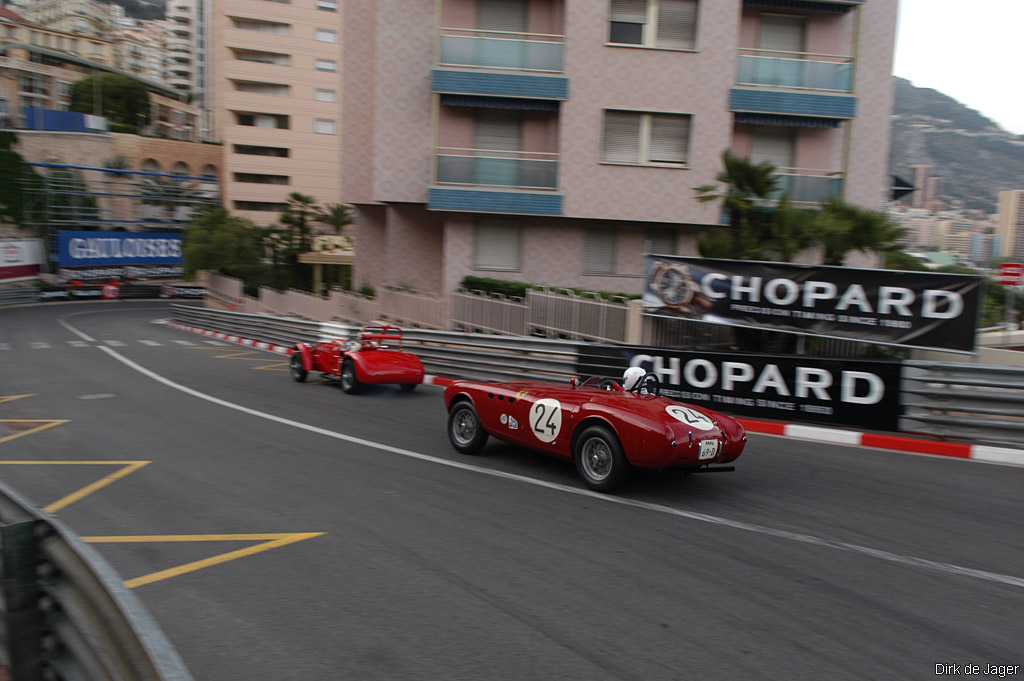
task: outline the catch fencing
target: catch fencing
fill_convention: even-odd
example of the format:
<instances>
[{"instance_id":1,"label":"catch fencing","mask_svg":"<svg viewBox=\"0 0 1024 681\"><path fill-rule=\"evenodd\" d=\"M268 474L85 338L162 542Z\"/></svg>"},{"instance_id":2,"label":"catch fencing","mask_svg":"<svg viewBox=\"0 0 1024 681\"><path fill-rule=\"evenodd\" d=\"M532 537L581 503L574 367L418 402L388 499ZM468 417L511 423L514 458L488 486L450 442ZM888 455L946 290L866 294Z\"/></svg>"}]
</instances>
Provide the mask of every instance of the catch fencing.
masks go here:
<instances>
[{"instance_id":1,"label":"catch fencing","mask_svg":"<svg viewBox=\"0 0 1024 681\"><path fill-rule=\"evenodd\" d=\"M899 399L900 412L899 432L996 445L1024 446L1024 368L996 365L902 360L900 364ZM561 381L577 375L595 349L617 352L619 346L524 336L514 337L406 328L403 333L409 350L420 356L429 374L479 380L535 379ZM181 324L286 346L299 341L312 342L351 335L355 326L223 311L178 304L172 306L172 317ZM874 423L862 423L863 430L877 430Z\"/></svg>"},{"instance_id":2,"label":"catch fencing","mask_svg":"<svg viewBox=\"0 0 1024 681\"><path fill-rule=\"evenodd\" d=\"M10 489L0 483L0 570L3 576L0 595L0 665L7 668L11 681L192 681L192 677L172 645L134 595L123 586L121 579L101 556L56 519L36 509Z\"/></svg>"}]
</instances>

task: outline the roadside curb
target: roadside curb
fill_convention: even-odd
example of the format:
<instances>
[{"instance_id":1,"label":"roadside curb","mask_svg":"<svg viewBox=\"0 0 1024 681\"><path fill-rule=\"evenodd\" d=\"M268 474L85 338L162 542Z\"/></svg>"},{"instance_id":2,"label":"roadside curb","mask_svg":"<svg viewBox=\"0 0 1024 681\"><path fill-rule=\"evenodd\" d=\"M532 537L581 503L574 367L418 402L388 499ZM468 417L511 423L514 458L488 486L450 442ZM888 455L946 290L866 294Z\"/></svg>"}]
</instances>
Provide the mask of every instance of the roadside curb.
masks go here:
<instances>
[{"instance_id":1,"label":"roadside curb","mask_svg":"<svg viewBox=\"0 0 1024 681\"><path fill-rule=\"evenodd\" d=\"M740 418L736 418L748 432L776 435L802 440L838 444L843 444L908 453L942 456L998 464L1024 466L1024 450L953 442L814 426ZM290 356L294 350L290 347L248 339L233 335L194 327L167 320L166 326L242 345ZM424 379L424 384L446 387L458 379L427 375Z\"/></svg>"}]
</instances>

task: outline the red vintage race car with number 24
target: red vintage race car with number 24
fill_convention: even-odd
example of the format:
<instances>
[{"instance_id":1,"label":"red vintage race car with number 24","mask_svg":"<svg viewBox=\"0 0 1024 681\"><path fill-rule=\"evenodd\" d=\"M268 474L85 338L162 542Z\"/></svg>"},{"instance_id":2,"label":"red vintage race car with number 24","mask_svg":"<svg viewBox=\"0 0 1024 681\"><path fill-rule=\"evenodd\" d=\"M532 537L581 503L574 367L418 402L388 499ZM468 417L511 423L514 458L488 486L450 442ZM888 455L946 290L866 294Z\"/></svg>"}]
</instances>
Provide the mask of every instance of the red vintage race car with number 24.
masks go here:
<instances>
[{"instance_id":1,"label":"red vintage race car with number 24","mask_svg":"<svg viewBox=\"0 0 1024 681\"><path fill-rule=\"evenodd\" d=\"M345 392L351 394L360 392L365 385L384 384L398 384L403 391L410 391L423 382L425 374L422 363L416 355L402 350L402 329L389 325L363 327L353 339L336 339L315 344L297 343L291 353L290 372L295 381L305 382L310 372L319 372L323 377L338 381Z\"/></svg>"},{"instance_id":2,"label":"red vintage race car with number 24","mask_svg":"<svg viewBox=\"0 0 1024 681\"><path fill-rule=\"evenodd\" d=\"M535 381L489 383L458 380L444 390L444 398L448 413L448 436L456 451L472 455L482 448L490 435L502 440L573 461L582 480L592 490L607 492L624 482L632 467L654 470L677 469L690 472L734 470L729 464L740 456L747 440L744 427L731 417L703 408L659 396L658 378L638 368L628 369L622 383L611 379L592 378L581 384L575 378L563 384Z\"/></svg>"}]
</instances>

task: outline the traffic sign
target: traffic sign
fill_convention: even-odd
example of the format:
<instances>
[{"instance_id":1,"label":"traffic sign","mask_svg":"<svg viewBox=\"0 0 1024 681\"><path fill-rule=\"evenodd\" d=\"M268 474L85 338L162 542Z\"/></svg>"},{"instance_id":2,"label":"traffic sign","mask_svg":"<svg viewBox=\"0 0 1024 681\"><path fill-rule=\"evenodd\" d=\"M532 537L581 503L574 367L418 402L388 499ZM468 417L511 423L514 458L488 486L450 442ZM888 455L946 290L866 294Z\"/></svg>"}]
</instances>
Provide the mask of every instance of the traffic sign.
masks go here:
<instances>
[{"instance_id":1,"label":"traffic sign","mask_svg":"<svg viewBox=\"0 0 1024 681\"><path fill-rule=\"evenodd\" d=\"M1003 263L1000 267L998 282L1003 285L1015 286L1024 283L1024 264L1016 263Z\"/></svg>"}]
</instances>

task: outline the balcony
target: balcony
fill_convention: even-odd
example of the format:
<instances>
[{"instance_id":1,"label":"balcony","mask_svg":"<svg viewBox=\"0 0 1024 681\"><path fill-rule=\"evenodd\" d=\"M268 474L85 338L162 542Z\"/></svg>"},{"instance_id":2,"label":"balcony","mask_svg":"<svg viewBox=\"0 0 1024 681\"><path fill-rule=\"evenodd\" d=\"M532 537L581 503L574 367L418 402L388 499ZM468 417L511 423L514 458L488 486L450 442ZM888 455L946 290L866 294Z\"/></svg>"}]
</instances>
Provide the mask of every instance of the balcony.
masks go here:
<instances>
[{"instance_id":1,"label":"balcony","mask_svg":"<svg viewBox=\"0 0 1024 681\"><path fill-rule=\"evenodd\" d=\"M827 12L839 14L845 13L854 8L862 6L865 0L814 0L809 2L798 0L795 4L793 0L743 0L744 6L772 9L795 10L806 9L818 12Z\"/></svg>"},{"instance_id":2,"label":"balcony","mask_svg":"<svg viewBox=\"0 0 1024 681\"><path fill-rule=\"evenodd\" d=\"M568 95L568 79L563 76L564 37L560 35L453 28L440 28L437 40L437 66L432 73L432 85L434 92L452 94L467 94L546 99L566 99Z\"/></svg>"},{"instance_id":3,"label":"balcony","mask_svg":"<svg viewBox=\"0 0 1024 681\"><path fill-rule=\"evenodd\" d=\"M446 67L468 67L549 73L563 73L564 35L531 34L467 29L441 28L439 38L438 65Z\"/></svg>"},{"instance_id":4,"label":"balcony","mask_svg":"<svg viewBox=\"0 0 1024 681\"><path fill-rule=\"evenodd\" d=\"M559 215L562 209L562 195L557 193L558 179L558 154L541 152L509 151L438 147L434 156L434 180L428 194L428 208L436 210L464 211L519 214L536 214Z\"/></svg>"},{"instance_id":5,"label":"balcony","mask_svg":"<svg viewBox=\"0 0 1024 681\"><path fill-rule=\"evenodd\" d=\"M814 90L832 92L852 92L853 61L852 57L741 48L738 59L737 85L763 86L802 90Z\"/></svg>"},{"instance_id":6,"label":"balcony","mask_svg":"<svg viewBox=\"0 0 1024 681\"><path fill-rule=\"evenodd\" d=\"M778 201L783 193L787 193L790 201L799 204L819 204L826 201L831 197L841 195L843 187L843 174L838 171L831 171L812 169L790 168L777 168L776 177L779 181L779 190L770 197L773 202Z\"/></svg>"}]
</instances>

